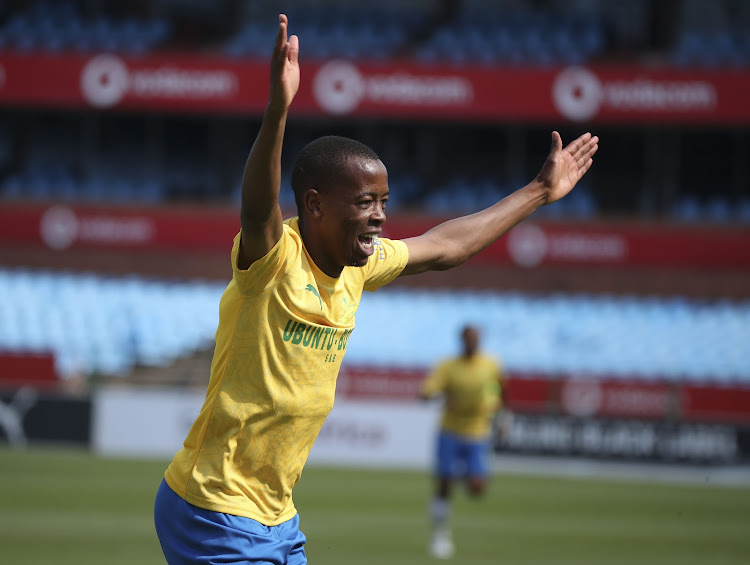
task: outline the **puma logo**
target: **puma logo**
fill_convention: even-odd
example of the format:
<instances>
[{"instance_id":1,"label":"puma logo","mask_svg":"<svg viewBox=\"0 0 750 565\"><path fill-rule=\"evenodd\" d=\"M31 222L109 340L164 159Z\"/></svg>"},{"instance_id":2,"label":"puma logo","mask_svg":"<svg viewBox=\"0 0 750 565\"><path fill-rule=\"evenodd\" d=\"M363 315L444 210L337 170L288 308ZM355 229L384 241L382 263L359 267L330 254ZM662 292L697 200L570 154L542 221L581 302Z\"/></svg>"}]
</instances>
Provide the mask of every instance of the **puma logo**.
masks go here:
<instances>
[{"instance_id":1,"label":"puma logo","mask_svg":"<svg viewBox=\"0 0 750 565\"><path fill-rule=\"evenodd\" d=\"M318 299L320 304L320 308L322 311L322 300L316 288L311 284L307 284L305 288L305 290L312 292Z\"/></svg>"},{"instance_id":2,"label":"puma logo","mask_svg":"<svg viewBox=\"0 0 750 565\"><path fill-rule=\"evenodd\" d=\"M0 427L5 433L10 444L16 446L23 446L27 444L27 439L23 427L23 418L30 408L36 404L38 396L36 391L30 387L22 387L7 404L0 401Z\"/></svg>"}]
</instances>

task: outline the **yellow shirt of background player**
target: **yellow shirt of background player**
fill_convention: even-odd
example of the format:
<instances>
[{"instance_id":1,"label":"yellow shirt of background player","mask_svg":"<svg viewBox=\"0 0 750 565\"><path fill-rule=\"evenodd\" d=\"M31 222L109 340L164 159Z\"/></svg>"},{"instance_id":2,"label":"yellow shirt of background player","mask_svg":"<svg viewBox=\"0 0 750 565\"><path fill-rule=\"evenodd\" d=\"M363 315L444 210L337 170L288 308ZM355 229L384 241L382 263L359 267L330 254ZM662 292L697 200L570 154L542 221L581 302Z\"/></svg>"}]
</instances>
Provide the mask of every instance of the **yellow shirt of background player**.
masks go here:
<instances>
[{"instance_id":1,"label":"yellow shirt of background player","mask_svg":"<svg viewBox=\"0 0 750 565\"><path fill-rule=\"evenodd\" d=\"M221 299L215 351L205 403L183 445L164 475L169 486L189 503L210 510L248 517L273 527L296 515L291 488L297 483L309 453L325 419L333 405L336 380L363 289L373 291L397 278L407 263L409 253L403 241L375 240L375 250L365 267L345 267L338 279L331 278L318 269L305 250L295 217L285 222L282 238L268 254L243 271L237 268L239 233L235 238L232 253L233 277Z\"/></svg>"},{"instance_id":2,"label":"yellow shirt of background player","mask_svg":"<svg viewBox=\"0 0 750 565\"><path fill-rule=\"evenodd\" d=\"M500 367L496 360L484 354L477 354L469 359L458 357L440 363L432 372L422 385L422 393L428 396L443 392L445 399L441 428L446 431L478 439L487 437L490 432L492 415L500 408Z\"/></svg>"}]
</instances>

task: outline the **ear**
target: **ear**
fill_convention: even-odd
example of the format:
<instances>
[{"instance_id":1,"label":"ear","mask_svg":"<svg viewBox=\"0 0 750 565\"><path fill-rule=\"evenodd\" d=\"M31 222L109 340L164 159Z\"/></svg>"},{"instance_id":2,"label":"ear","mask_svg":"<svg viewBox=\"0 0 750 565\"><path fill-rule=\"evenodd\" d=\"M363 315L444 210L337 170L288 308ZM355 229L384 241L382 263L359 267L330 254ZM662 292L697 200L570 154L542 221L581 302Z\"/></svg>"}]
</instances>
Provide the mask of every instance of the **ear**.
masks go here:
<instances>
[{"instance_id":1,"label":"ear","mask_svg":"<svg viewBox=\"0 0 750 565\"><path fill-rule=\"evenodd\" d=\"M322 207L322 199L320 194L316 189L312 188L304 192L303 201L303 205L305 214L313 219L317 219L321 218L323 214Z\"/></svg>"}]
</instances>

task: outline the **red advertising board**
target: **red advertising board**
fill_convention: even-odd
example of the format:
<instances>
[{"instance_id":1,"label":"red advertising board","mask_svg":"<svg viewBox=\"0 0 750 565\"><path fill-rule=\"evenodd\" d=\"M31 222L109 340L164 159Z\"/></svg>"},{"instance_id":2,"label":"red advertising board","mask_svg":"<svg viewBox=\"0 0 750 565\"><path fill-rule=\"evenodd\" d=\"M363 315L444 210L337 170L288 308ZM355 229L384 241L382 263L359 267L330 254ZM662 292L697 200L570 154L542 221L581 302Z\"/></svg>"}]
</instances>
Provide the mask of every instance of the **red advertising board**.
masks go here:
<instances>
[{"instance_id":1,"label":"red advertising board","mask_svg":"<svg viewBox=\"0 0 750 565\"><path fill-rule=\"evenodd\" d=\"M38 245L61 251L70 248L109 248L211 250L227 251L240 227L238 210L195 208L116 208L54 205L50 206L24 205L7 205L0 207L0 243L7 246L16 245Z\"/></svg>"},{"instance_id":2,"label":"red advertising board","mask_svg":"<svg viewBox=\"0 0 750 565\"><path fill-rule=\"evenodd\" d=\"M41 388L54 388L59 383L56 371L54 355L50 353L7 351L0 351L0 390L13 389L24 387Z\"/></svg>"},{"instance_id":3,"label":"red advertising board","mask_svg":"<svg viewBox=\"0 0 750 565\"><path fill-rule=\"evenodd\" d=\"M552 266L657 267L750 269L750 228L743 227L693 226L630 222L623 223L583 222L570 223L560 222L534 222L532 218L515 227L502 238L471 260L497 264L510 264L523 267ZM388 236L397 239L419 235L440 221L434 218L399 220L389 218L384 230Z\"/></svg>"},{"instance_id":4,"label":"red advertising board","mask_svg":"<svg viewBox=\"0 0 750 565\"><path fill-rule=\"evenodd\" d=\"M520 413L533 414L547 414L583 418L652 420L682 422L708 422L742 424L750 424L750 386L738 386L700 385L687 383L645 382L636 378L615 380L604 377L553 377L538 375L513 373L507 376L504 395L507 408ZM382 368L343 365L337 385L337 393L347 398L390 400L414 400L418 398L420 382L428 375L426 368Z\"/></svg>"},{"instance_id":5,"label":"red advertising board","mask_svg":"<svg viewBox=\"0 0 750 565\"><path fill-rule=\"evenodd\" d=\"M533 267L541 265L562 266L712 268L750 270L750 229L628 223L535 223L526 221L471 260L477 263ZM0 209L0 246L39 246L62 251L69 248L114 248L227 252L239 228L239 215L237 209L175 208L136 208L17 204L5 203ZM440 222L437 217L393 216L385 223L384 236L397 239L418 235Z\"/></svg>"},{"instance_id":6,"label":"red advertising board","mask_svg":"<svg viewBox=\"0 0 750 565\"><path fill-rule=\"evenodd\" d=\"M416 119L617 123L750 124L750 74L741 70L686 70L618 65L578 67L491 67L464 65L424 65L406 61L371 63L336 60L303 62L303 83L293 105L296 116L347 116ZM115 109L132 109L163 112L260 115L266 105L268 68L266 61L163 53L141 57L128 57L111 54L26 54L0 51L0 106Z\"/></svg>"}]
</instances>

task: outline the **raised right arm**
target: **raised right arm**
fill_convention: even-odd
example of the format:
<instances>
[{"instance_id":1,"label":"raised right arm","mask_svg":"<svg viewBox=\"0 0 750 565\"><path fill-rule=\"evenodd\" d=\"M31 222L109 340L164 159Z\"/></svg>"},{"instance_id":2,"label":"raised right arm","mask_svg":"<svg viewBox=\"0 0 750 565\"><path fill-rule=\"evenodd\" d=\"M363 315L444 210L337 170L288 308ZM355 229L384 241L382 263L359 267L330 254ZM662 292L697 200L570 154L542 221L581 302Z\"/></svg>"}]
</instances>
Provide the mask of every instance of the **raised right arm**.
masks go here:
<instances>
[{"instance_id":1,"label":"raised right arm","mask_svg":"<svg viewBox=\"0 0 750 565\"><path fill-rule=\"evenodd\" d=\"M258 134L247 159L242 180L241 205L241 238L237 265L242 269L246 269L255 261L267 254L280 239L283 231L283 221L279 201L279 193L281 181L281 155L288 110L299 87L300 75L298 60L299 42L295 34L287 39L288 18L282 14L279 18L279 26L270 67L270 88L269 99Z\"/></svg>"}]
</instances>

